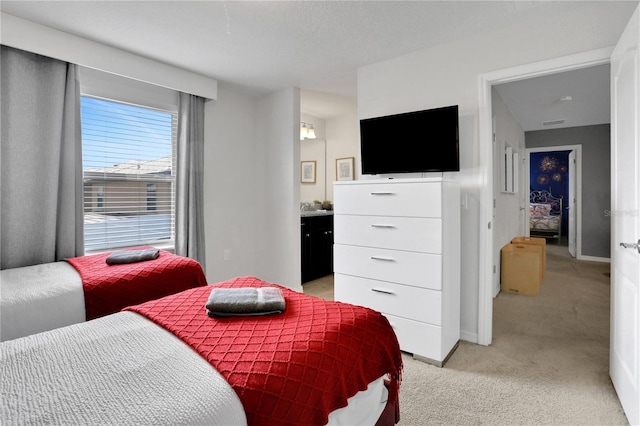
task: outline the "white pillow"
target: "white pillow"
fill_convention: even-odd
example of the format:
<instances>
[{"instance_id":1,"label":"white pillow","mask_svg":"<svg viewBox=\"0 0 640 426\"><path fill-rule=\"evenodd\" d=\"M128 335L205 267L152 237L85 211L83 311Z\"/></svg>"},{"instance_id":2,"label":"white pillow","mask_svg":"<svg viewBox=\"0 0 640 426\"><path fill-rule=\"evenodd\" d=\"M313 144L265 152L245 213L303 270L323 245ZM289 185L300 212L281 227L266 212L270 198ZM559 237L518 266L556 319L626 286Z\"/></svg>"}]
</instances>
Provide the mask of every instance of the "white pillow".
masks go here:
<instances>
[{"instance_id":1,"label":"white pillow","mask_svg":"<svg viewBox=\"0 0 640 426\"><path fill-rule=\"evenodd\" d=\"M542 218L546 216L549 216L551 212L551 205L549 204L537 203L531 203L530 206L530 217L535 218Z\"/></svg>"}]
</instances>

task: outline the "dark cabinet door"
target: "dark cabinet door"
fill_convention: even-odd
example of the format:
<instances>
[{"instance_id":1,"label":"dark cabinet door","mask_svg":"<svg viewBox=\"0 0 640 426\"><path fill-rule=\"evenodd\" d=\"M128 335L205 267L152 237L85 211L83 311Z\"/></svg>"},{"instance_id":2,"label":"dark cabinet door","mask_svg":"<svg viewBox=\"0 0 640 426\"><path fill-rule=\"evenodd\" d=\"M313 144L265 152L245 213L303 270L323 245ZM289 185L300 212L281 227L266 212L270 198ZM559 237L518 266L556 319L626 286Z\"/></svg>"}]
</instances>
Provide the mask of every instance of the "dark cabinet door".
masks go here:
<instances>
[{"instance_id":1,"label":"dark cabinet door","mask_svg":"<svg viewBox=\"0 0 640 426\"><path fill-rule=\"evenodd\" d=\"M305 222L305 218L302 218L301 225L301 259L302 281L303 283L311 280L312 273L311 268L311 233L309 228L309 224Z\"/></svg>"},{"instance_id":2,"label":"dark cabinet door","mask_svg":"<svg viewBox=\"0 0 640 426\"><path fill-rule=\"evenodd\" d=\"M333 215L317 216L303 217L301 221L301 237L302 277L302 283L313 280L333 273Z\"/></svg>"},{"instance_id":3,"label":"dark cabinet door","mask_svg":"<svg viewBox=\"0 0 640 426\"><path fill-rule=\"evenodd\" d=\"M328 275L333 273L333 229L326 228L321 231L319 236L320 240L318 250L319 251L318 256L319 260L317 264L319 277Z\"/></svg>"}]
</instances>

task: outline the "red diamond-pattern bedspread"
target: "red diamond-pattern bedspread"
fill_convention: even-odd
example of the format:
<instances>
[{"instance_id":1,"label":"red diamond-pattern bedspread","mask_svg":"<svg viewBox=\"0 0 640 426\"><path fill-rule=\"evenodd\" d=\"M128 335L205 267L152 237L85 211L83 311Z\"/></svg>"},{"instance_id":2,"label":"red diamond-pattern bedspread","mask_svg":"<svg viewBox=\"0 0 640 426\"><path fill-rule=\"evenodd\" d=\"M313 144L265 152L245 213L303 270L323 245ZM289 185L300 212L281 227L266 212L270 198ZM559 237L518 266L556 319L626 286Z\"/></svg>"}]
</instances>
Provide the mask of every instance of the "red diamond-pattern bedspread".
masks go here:
<instances>
[{"instance_id":1,"label":"red diamond-pattern bedspread","mask_svg":"<svg viewBox=\"0 0 640 426\"><path fill-rule=\"evenodd\" d=\"M106 258L112 253L106 253L66 259L80 274L84 290L86 319L89 320L117 312L128 306L138 304L196 287L207 286L206 278L200 264L195 260L173 254L160 249L158 259L128 264L110 265L106 264Z\"/></svg>"},{"instance_id":2,"label":"red diamond-pattern bedspread","mask_svg":"<svg viewBox=\"0 0 640 426\"><path fill-rule=\"evenodd\" d=\"M365 389L369 383L388 373L390 381L389 397L393 402L397 397L402 366L401 354L395 334L384 315L370 309L339 302L329 302L251 277L240 277L206 287L193 289L125 309L139 313L168 330L188 344L223 375L239 396L245 410L249 425L320 425L328 423L328 413L347 405L348 398ZM207 315L205 305L213 287L235 288L265 286L280 287L285 298L286 308L283 314L263 316L212 318Z\"/></svg>"}]
</instances>

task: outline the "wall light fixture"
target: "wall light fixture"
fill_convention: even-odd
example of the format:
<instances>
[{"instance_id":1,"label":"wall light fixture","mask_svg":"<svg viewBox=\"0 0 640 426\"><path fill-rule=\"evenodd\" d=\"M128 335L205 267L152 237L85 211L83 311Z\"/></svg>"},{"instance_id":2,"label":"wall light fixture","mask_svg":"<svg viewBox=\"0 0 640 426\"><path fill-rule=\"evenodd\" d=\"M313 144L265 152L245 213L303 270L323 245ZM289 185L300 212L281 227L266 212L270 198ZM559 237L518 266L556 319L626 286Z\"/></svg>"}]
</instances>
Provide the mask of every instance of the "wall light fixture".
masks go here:
<instances>
[{"instance_id":1,"label":"wall light fixture","mask_svg":"<svg viewBox=\"0 0 640 426\"><path fill-rule=\"evenodd\" d=\"M300 140L309 139L315 139L316 137L314 129L312 124L301 122L300 125Z\"/></svg>"}]
</instances>

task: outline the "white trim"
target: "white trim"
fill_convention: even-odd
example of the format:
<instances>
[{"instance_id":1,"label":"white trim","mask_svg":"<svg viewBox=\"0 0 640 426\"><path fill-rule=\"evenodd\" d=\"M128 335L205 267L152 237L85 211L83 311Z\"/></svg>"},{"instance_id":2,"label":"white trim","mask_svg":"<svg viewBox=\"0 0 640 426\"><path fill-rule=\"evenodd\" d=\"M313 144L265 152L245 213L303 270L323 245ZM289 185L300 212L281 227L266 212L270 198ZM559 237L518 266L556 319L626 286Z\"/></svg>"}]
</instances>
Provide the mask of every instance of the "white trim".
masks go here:
<instances>
[{"instance_id":1,"label":"white trim","mask_svg":"<svg viewBox=\"0 0 640 426\"><path fill-rule=\"evenodd\" d=\"M576 151L576 207L577 211L576 216L576 258L580 259L582 255L582 243L581 239L582 231L582 145L576 144L574 145L565 145L542 147L528 148L524 149L527 156L525 163L525 175L530 177L530 153L535 152L571 151Z\"/></svg>"},{"instance_id":2,"label":"white trim","mask_svg":"<svg viewBox=\"0 0 640 426\"><path fill-rule=\"evenodd\" d=\"M472 343L478 343L478 337L477 333L466 332L462 330L460 332L460 340L463 340Z\"/></svg>"},{"instance_id":3,"label":"white trim","mask_svg":"<svg viewBox=\"0 0 640 426\"><path fill-rule=\"evenodd\" d=\"M528 79L541 76L559 73L567 71L580 69L608 63L610 56L613 51L613 47L607 47L562 57L548 60L514 67L483 74L481 77L492 85Z\"/></svg>"},{"instance_id":4,"label":"white trim","mask_svg":"<svg viewBox=\"0 0 640 426\"><path fill-rule=\"evenodd\" d=\"M480 190L480 220L479 253L479 278L478 301L478 330L477 343L483 345L490 345L492 340L493 314L493 244L494 234L492 229L494 188L493 175L493 120L491 102L491 91L492 81L488 75L481 75L479 82L480 103L479 108L479 134L481 175Z\"/></svg>"},{"instance_id":5,"label":"white trim","mask_svg":"<svg viewBox=\"0 0 640 426\"><path fill-rule=\"evenodd\" d=\"M48 27L1 12L0 19L2 23L0 43L8 46L129 78L210 99L217 99L217 80L206 76L137 55Z\"/></svg>"},{"instance_id":6,"label":"white trim","mask_svg":"<svg viewBox=\"0 0 640 426\"><path fill-rule=\"evenodd\" d=\"M110 100L114 100L125 103L138 106L155 108L166 111L177 112L179 108L179 97L177 91L169 89L156 85L150 84L85 67L79 66L78 71L81 94L84 96L88 96Z\"/></svg>"},{"instance_id":7,"label":"white trim","mask_svg":"<svg viewBox=\"0 0 640 426\"><path fill-rule=\"evenodd\" d=\"M609 258L590 256L580 256L576 259L583 261L601 262L604 263L611 263L611 259Z\"/></svg>"},{"instance_id":8,"label":"white trim","mask_svg":"<svg viewBox=\"0 0 640 426\"><path fill-rule=\"evenodd\" d=\"M493 160L491 90L492 85L594 66L607 63L614 48L608 47L544 61L519 66L479 75L479 140L481 173L480 210L479 273L478 306L478 344L489 345L492 341L493 287L493 231L491 222L493 209Z\"/></svg>"}]
</instances>

